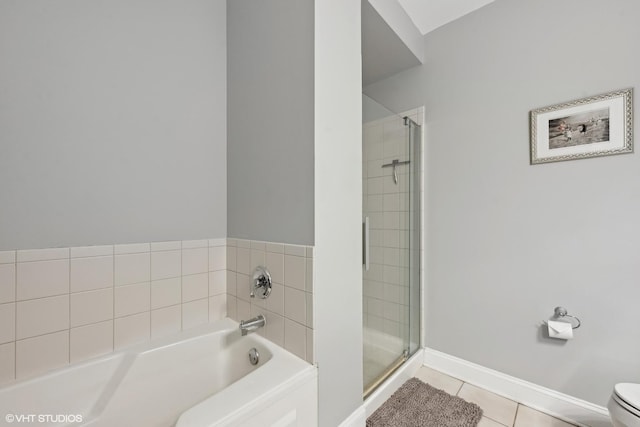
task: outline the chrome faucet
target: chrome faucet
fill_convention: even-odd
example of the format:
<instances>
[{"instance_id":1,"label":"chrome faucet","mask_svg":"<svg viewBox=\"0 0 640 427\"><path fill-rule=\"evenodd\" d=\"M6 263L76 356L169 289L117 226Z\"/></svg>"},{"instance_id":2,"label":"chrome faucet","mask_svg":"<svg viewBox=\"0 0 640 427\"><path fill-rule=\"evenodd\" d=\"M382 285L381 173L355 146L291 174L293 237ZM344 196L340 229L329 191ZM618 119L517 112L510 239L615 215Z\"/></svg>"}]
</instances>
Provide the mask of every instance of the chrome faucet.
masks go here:
<instances>
[{"instance_id":1,"label":"chrome faucet","mask_svg":"<svg viewBox=\"0 0 640 427\"><path fill-rule=\"evenodd\" d=\"M266 318L261 314L247 321L241 320L239 327L242 336L248 335L246 333L252 332L266 325Z\"/></svg>"}]
</instances>

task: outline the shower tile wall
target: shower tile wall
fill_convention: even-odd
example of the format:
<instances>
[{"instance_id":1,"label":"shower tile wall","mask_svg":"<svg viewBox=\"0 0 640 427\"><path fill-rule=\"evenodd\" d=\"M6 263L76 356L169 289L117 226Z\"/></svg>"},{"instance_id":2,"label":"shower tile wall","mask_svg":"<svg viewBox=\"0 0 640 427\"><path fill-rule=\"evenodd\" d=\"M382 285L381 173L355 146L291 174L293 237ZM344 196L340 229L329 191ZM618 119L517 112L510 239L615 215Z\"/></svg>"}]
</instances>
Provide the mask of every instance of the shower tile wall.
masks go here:
<instances>
[{"instance_id":1,"label":"shower tile wall","mask_svg":"<svg viewBox=\"0 0 640 427\"><path fill-rule=\"evenodd\" d=\"M404 337L408 336L409 284L409 233L410 229L409 202L409 165L398 166L398 184L394 183L392 167L382 168L383 164L391 163L395 158L401 162L410 159L407 130L401 117L408 116L417 123L422 124L421 109L409 111L399 116L393 116L363 124L363 215L369 217L370 225L370 269L364 272L363 307L363 323L365 327L365 341L368 333L381 333L395 337Z\"/></svg>"},{"instance_id":2,"label":"shower tile wall","mask_svg":"<svg viewBox=\"0 0 640 427\"><path fill-rule=\"evenodd\" d=\"M403 161L408 159L406 130L400 118L394 116L365 124L363 131L364 136L363 153L363 210L369 218L370 228L370 269L364 272L364 323L365 327L394 336L403 336L407 326L407 314L408 288L404 285L407 281L408 269L408 249L408 191L407 166L398 166L398 184L394 183L392 168L383 168L382 165L390 163L395 159Z\"/></svg>"},{"instance_id":3,"label":"shower tile wall","mask_svg":"<svg viewBox=\"0 0 640 427\"><path fill-rule=\"evenodd\" d=\"M313 261L313 247L254 241L228 239L227 254L227 315L238 322L262 314L266 317L266 326L256 332L313 364L313 281L312 277ZM254 269L261 265L266 266L271 275L273 284L271 295L267 299L249 298L250 286Z\"/></svg>"}]
</instances>

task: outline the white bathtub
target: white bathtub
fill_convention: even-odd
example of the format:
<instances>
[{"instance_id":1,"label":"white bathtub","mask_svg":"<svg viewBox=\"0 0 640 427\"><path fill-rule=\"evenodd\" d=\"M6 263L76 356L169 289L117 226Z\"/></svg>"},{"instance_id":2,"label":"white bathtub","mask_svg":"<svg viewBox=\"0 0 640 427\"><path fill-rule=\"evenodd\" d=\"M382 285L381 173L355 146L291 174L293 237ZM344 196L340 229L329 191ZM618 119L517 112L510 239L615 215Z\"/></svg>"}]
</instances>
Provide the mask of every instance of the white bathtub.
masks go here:
<instances>
[{"instance_id":1,"label":"white bathtub","mask_svg":"<svg viewBox=\"0 0 640 427\"><path fill-rule=\"evenodd\" d=\"M139 427L164 426L193 427L200 426L315 426L317 422L317 375L316 368L257 335L240 336L237 322L225 319L215 323L183 332L178 336L142 344L84 363L70 366L33 379L14 383L0 390L0 425L75 426L135 426ZM256 366L250 364L248 355L250 348L256 348L261 356Z\"/></svg>"}]
</instances>

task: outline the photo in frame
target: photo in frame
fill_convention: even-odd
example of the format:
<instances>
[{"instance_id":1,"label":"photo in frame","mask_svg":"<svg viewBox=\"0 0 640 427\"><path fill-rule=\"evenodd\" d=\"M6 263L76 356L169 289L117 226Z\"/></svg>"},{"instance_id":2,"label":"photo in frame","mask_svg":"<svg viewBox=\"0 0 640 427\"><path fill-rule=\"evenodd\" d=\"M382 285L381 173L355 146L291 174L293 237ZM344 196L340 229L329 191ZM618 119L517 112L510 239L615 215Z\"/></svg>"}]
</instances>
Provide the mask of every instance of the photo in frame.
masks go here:
<instances>
[{"instance_id":1,"label":"photo in frame","mask_svg":"<svg viewBox=\"0 0 640 427\"><path fill-rule=\"evenodd\" d=\"M537 109L530 111L530 156L531 164L537 164L628 153L633 153L633 111L632 106L633 88L621 90Z\"/></svg>"}]
</instances>

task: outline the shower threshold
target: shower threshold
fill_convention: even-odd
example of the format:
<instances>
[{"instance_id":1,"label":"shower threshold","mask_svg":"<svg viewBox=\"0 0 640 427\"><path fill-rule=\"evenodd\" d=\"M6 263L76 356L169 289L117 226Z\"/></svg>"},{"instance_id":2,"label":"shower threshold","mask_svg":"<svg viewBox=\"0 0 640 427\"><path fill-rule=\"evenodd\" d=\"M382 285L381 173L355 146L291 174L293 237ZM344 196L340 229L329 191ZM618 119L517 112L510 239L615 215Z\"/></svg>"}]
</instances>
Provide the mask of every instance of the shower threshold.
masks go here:
<instances>
[{"instance_id":1,"label":"shower threshold","mask_svg":"<svg viewBox=\"0 0 640 427\"><path fill-rule=\"evenodd\" d=\"M377 377L372 381L364 387L363 395L363 399L365 399L379 386L401 366L404 362L408 360L409 356L408 350L404 350L401 356L396 359L390 366Z\"/></svg>"}]
</instances>

